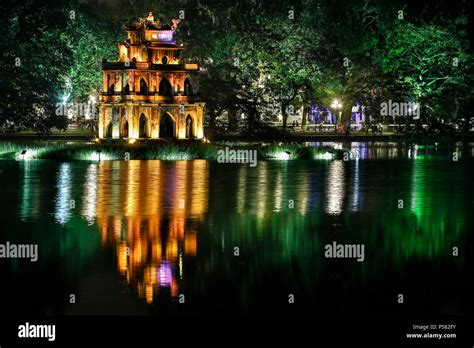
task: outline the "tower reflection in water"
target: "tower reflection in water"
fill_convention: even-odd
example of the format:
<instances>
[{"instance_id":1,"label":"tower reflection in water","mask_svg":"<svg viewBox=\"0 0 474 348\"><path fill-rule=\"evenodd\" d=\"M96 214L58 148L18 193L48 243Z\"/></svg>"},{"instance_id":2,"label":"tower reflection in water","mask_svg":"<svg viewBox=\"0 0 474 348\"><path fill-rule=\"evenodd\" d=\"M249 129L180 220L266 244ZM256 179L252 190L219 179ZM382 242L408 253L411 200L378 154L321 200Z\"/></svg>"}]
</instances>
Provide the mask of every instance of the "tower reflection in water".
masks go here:
<instances>
[{"instance_id":1,"label":"tower reflection in water","mask_svg":"<svg viewBox=\"0 0 474 348\"><path fill-rule=\"evenodd\" d=\"M180 161L169 164L159 161L131 161L123 162L117 161L100 163L98 167L97 204L97 221L104 246L115 245L118 270L136 290L140 298L145 298L147 303L153 303L160 292L169 292L172 297L177 297L180 289L180 281L184 276L184 258L196 256L197 248L196 226L202 221L207 210L208 188L208 166L207 161Z\"/></svg>"},{"instance_id":2,"label":"tower reflection in water","mask_svg":"<svg viewBox=\"0 0 474 348\"><path fill-rule=\"evenodd\" d=\"M219 294L223 309L235 301L236 306L262 303L259 291L290 287L324 304L324 297L316 297L319 290L341 289L336 297L350 299L350 288L341 285L338 279L351 279L351 284L365 286L373 279L402 282L414 263L442 262L461 268L466 264L466 251L453 258L452 247L465 248L471 228L472 201L466 190L470 182L466 165L453 166L449 161L417 155L416 160L364 161L263 161L255 168L201 161L112 161L84 163L31 162L18 164L18 194L22 202L14 206L22 224L15 222L6 231L22 233L24 240L36 238L44 251L39 262L57 263L68 276L83 285L92 265L109 271L110 250L114 251L118 271L144 302L166 304L170 297L185 293L197 299L208 308L217 308L213 294ZM324 245L333 241L364 244L368 256L363 264L355 262L340 270L345 277L334 279L334 267L324 257ZM245 252L245 262L237 264L231 253L235 245ZM405 209L397 208L397 199L404 199ZM77 208L71 208L71 202L77 202ZM77 289L79 284L73 283L70 288ZM443 284L445 279L433 280Z\"/></svg>"}]
</instances>

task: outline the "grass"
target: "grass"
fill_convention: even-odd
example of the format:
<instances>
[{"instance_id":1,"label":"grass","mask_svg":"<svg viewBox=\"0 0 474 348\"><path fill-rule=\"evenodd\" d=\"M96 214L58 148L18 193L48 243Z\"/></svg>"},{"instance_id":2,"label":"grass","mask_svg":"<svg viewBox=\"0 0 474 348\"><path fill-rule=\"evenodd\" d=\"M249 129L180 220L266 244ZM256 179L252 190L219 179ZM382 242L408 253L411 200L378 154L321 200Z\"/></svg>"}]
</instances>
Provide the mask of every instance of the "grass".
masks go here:
<instances>
[{"instance_id":1,"label":"grass","mask_svg":"<svg viewBox=\"0 0 474 348\"><path fill-rule=\"evenodd\" d=\"M321 146L317 147L313 146L306 146L302 144L272 144L268 146L264 146L259 149L259 154L261 158L268 159L293 160L294 159L332 159L334 152L333 148L325 146Z\"/></svg>"},{"instance_id":2,"label":"grass","mask_svg":"<svg viewBox=\"0 0 474 348\"><path fill-rule=\"evenodd\" d=\"M56 148L50 145L30 144L17 143L7 142L0 142L0 159L11 159L15 160L22 159L40 159L48 153L58 148ZM22 154L25 149L27 153Z\"/></svg>"},{"instance_id":3,"label":"grass","mask_svg":"<svg viewBox=\"0 0 474 348\"><path fill-rule=\"evenodd\" d=\"M137 143L133 144L117 143L53 142L46 142L36 141L34 142L0 142L0 159L18 160L29 159L48 159L66 161L87 161L108 160L190 160L196 159L217 160L218 156L218 151L227 147L236 150L257 150L258 158L263 159L283 160L306 159L333 159L334 150L330 147L312 147L299 144L261 144L203 143L199 142L165 143ZM25 154L21 154L23 150L27 150Z\"/></svg>"}]
</instances>

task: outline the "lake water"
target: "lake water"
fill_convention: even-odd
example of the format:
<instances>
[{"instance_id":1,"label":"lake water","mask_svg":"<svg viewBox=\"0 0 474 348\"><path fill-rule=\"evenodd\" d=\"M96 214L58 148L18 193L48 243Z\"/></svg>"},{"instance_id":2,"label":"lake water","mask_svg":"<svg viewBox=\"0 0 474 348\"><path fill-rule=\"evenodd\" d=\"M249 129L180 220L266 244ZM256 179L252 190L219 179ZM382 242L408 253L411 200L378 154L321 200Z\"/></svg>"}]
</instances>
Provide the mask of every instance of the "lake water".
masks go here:
<instances>
[{"instance_id":1,"label":"lake water","mask_svg":"<svg viewBox=\"0 0 474 348\"><path fill-rule=\"evenodd\" d=\"M108 161L96 162L0 161L0 242L39 244L38 262L21 259L0 259L1 284L0 289L1 316L99 314L150 315L168 317L347 318L406 318L422 313L435 315L472 316L474 215L472 147L465 145L460 161L452 161L452 148L423 147L411 148L386 144L355 144L359 159L335 160L259 161L255 168L242 164L222 164L202 160L188 161ZM364 245L364 262L348 258L325 258L325 245L333 243ZM398 303L398 294L404 295L404 305ZM294 295L294 304L289 304L290 295Z\"/></svg>"}]
</instances>

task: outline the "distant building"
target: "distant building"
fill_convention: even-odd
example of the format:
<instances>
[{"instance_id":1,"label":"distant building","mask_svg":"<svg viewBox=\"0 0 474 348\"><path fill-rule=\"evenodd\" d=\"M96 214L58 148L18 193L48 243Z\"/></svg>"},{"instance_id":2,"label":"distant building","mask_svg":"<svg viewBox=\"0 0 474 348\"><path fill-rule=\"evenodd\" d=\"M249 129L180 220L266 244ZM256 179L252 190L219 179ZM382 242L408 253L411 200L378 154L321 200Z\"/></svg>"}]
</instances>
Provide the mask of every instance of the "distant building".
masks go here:
<instances>
[{"instance_id":1,"label":"distant building","mask_svg":"<svg viewBox=\"0 0 474 348\"><path fill-rule=\"evenodd\" d=\"M126 27L128 37L126 41L118 44L119 58L116 62L103 61L103 90L100 96L98 138L129 139L144 139L175 138L182 139L203 138L203 115L204 103L200 102L198 73L199 67L198 63L185 64L182 57L183 46L177 44L173 37L180 20L173 20L171 25L154 19L153 13L149 13L147 17Z\"/></svg>"},{"instance_id":2,"label":"distant building","mask_svg":"<svg viewBox=\"0 0 474 348\"><path fill-rule=\"evenodd\" d=\"M319 107L311 103L308 113L307 125L317 124L315 125L324 124L330 124L335 125L337 122L337 114L329 107ZM351 111L350 120L350 124L355 128L359 129L364 122L366 122L365 107L358 101L356 101L353 106Z\"/></svg>"}]
</instances>

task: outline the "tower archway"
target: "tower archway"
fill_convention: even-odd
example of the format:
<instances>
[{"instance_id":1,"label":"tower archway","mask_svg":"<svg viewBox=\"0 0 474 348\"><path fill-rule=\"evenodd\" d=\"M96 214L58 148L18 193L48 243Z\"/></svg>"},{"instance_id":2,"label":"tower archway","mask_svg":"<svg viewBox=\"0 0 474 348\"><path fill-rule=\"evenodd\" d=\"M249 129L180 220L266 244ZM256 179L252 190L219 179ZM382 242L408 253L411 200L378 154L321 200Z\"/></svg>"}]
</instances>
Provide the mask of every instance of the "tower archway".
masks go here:
<instances>
[{"instance_id":1,"label":"tower archway","mask_svg":"<svg viewBox=\"0 0 474 348\"><path fill-rule=\"evenodd\" d=\"M148 87L146 82L144 78L141 78L140 83L140 90L139 94L142 95L147 95L148 93Z\"/></svg>"},{"instance_id":2,"label":"tower archway","mask_svg":"<svg viewBox=\"0 0 474 348\"><path fill-rule=\"evenodd\" d=\"M142 113L139 118L139 138L150 138L149 125L148 119L145 114Z\"/></svg>"},{"instance_id":3,"label":"tower archway","mask_svg":"<svg viewBox=\"0 0 474 348\"><path fill-rule=\"evenodd\" d=\"M184 83L184 94L185 96L189 96L192 95L192 87L190 82L189 79L186 79Z\"/></svg>"},{"instance_id":4,"label":"tower archway","mask_svg":"<svg viewBox=\"0 0 474 348\"><path fill-rule=\"evenodd\" d=\"M162 96L172 96L172 87L169 81L165 76L161 81L159 85L159 95Z\"/></svg>"},{"instance_id":5,"label":"tower archway","mask_svg":"<svg viewBox=\"0 0 474 348\"><path fill-rule=\"evenodd\" d=\"M190 139L193 138L194 138L194 123L192 117L188 114L188 115L186 119L186 138Z\"/></svg>"},{"instance_id":6,"label":"tower archway","mask_svg":"<svg viewBox=\"0 0 474 348\"><path fill-rule=\"evenodd\" d=\"M113 126L111 120L107 125L105 133L105 137L108 138L112 138L112 130Z\"/></svg>"},{"instance_id":7,"label":"tower archway","mask_svg":"<svg viewBox=\"0 0 474 348\"><path fill-rule=\"evenodd\" d=\"M120 137L123 138L129 138L129 125L128 120L124 120L122 123L120 131Z\"/></svg>"},{"instance_id":8,"label":"tower archway","mask_svg":"<svg viewBox=\"0 0 474 348\"><path fill-rule=\"evenodd\" d=\"M175 122L169 113L165 113L161 116L160 123L160 128L159 137L162 138L171 138L175 137L175 132L176 126Z\"/></svg>"}]
</instances>

